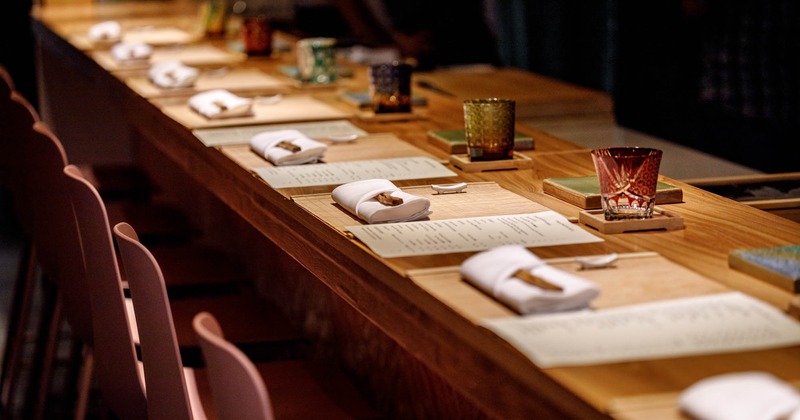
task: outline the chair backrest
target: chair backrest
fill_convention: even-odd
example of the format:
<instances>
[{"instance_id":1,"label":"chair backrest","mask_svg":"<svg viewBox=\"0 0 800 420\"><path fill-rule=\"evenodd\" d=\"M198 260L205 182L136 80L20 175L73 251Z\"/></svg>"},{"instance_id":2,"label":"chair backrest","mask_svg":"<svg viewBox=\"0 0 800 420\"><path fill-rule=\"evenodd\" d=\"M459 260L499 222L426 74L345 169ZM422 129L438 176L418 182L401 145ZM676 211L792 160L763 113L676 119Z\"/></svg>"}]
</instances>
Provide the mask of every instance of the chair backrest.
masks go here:
<instances>
[{"instance_id":1,"label":"chair backrest","mask_svg":"<svg viewBox=\"0 0 800 420\"><path fill-rule=\"evenodd\" d=\"M257 369L250 359L234 345L225 339L220 326L216 319L209 312L200 312L193 318L193 327L198 336L204 359L218 417L223 420L247 418L251 419L272 420L274 415L267 388Z\"/></svg>"},{"instance_id":2,"label":"chair backrest","mask_svg":"<svg viewBox=\"0 0 800 420\"><path fill-rule=\"evenodd\" d=\"M63 170L67 177L67 185L80 234L92 313L96 375L104 400L110 409L118 416L124 419L147 419L147 403L140 373L130 324L127 313L123 287L111 232L105 206L98 192L82 175L75 165L67 165Z\"/></svg>"},{"instance_id":3,"label":"chair backrest","mask_svg":"<svg viewBox=\"0 0 800 420\"><path fill-rule=\"evenodd\" d=\"M26 162L20 158L25 146L24 140L36 122L39 122L39 115L31 104L20 94L14 91L7 96L0 96L0 145L0 185L6 186L12 192L19 188L19 181L25 174L22 169Z\"/></svg>"},{"instance_id":4,"label":"chair backrest","mask_svg":"<svg viewBox=\"0 0 800 420\"><path fill-rule=\"evenodd\" d=\"M148 249L140 243L137 234L129 224L123 222L116 225L113 230L119 249L136 315L147 393L149 419L180 420L193 418L187 385L183 373L183 366L163 275L157 262Z\"/></svg>"},{"instance_id":5,"label":"chair backrest","mask_svg":"<svg viewBox=\"0 0 800 420\"><path fill-rule=\"evenodd\" d=\"M8 71L4 66L0 65L0 97L5 98L9 96L11 92L16 91L15 85L13 79Z\"/></svg>"},{"instance_id":6,"label":"chair backrest","mask_svg":"<svg viewBox=\"0 0 800 420\"><path fill-rule=\"evenodd\" d=\"M32 215L32 238L37 254L37 259L47 280L52 281L57 287L65 316L76 337L91 345L93 341L92 317L81 244L65 176L63 171L67 163L66 155L60 142L43 123L35 123L28 134L21 139L25 145L24 152L18 157L24 160L26 167L22 189L16 194L18 199L24 203L22 211Z\"/></svg>"}]
</instances>

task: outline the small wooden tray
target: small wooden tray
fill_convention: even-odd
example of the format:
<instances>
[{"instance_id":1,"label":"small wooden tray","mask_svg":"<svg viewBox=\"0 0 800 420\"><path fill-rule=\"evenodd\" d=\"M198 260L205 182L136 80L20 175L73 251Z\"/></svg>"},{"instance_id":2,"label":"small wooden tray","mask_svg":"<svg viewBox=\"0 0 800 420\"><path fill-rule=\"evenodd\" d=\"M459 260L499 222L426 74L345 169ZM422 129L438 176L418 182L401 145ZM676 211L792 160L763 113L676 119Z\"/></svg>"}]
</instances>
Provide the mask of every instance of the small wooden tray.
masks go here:
<instances>
[{"instance_id":1,"label":"small wooden tray","mask_svg":"<svg viewBox=\"0 0 800 420\"><path fill-rule=\"evenodd\" d=\"M543 181L543 191L548 194L552 195L569 203L585 209L597 209L601 208L601 199L599 182L596 175L591 176L572 177L562 178L545 178ZM656 204L660 204L679 203L683 201L683 193L680 188L665 182L658 181L656 195Z\"/></svg>"},{"instance_id":2,"label":"small wooden tray","mask_svg":"<svg viewBox=\"0 0 800 420\"><path fill-rule=\"evenodd\" d=\"M533 167L533 160L521 153L514 152L512 159L489 161L470 161L468 155L464 154L450 155L450 163L462 170L466 172L477 172L508 169L523 169Z\"/></svg>"},{"instance_id":3,"label":"small wooden tray","mask_svg":"<svg viewBox=\"0 0 800 420\"><path fill-rule=\"evenodd\" d=\"M579 222L583 223L596 229L603 233L609 234L613 234L633 231L654 230L658 229L675 230L684 228L684 222L683 218L673 213L668 212L658 207L654 207L653 217L649 219L635 219L606 221L602 210L584 210L579 213Z\"/></svg>"},{"instance_id":4,"label":"small wooden tray","mask_svg":"<svg viewBox=\"0 0 800 420\"><path fill-rule=\"evenodd\" d=\"M363 121L374 122L385 122L404 121L426 119L427 117L427 113L420 110L413 110L411 112L379 113L369 110L364 110L356 113L357 118Z\"/></svg>"}]
</instances>

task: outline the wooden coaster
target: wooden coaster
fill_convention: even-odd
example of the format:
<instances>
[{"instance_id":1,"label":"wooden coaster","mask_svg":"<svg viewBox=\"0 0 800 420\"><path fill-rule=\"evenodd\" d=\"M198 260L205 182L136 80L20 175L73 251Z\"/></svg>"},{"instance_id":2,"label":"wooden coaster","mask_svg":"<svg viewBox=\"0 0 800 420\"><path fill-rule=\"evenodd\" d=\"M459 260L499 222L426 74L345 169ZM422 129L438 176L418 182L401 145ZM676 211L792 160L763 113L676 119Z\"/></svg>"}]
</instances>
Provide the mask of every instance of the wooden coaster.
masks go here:
<instances>
[{"instance_id":1,"label":"wooden coaster","mask_svg":"<svg viewBox=\"0 0 800 420\"><path fill-rule=\"evenodd\" d=\"M579 221L596 229L603 233L609 234L613 234L633 231L654 230L658 229L675 230L684 228L684 222L683 218L673 213L668 212L658 207L654 207L653 217L649 219L627 219L610 221L606 221L602 210L584 210L579 213Z\"/></svg>"},{"instance_id":2,"label":"wooden coaster","mask_svg":"<svg viewBox=\"0 0 800 420\"><path fill-rule=\"evenodd\" d=\"M455 154L450 156L450 163L462 170L466 172L477 172L508 169L523 169L533 167L533 160L521 153L514 152L512 159L497 160L491 161L470 161L468 155L464 154Z\"/></svg>"},{"instance_id":3,"label":"wooden coaster","mask_svg":"<svg viewBox=\"0 0 800 420\"><path fill-rule=\"evenodd\" d=\"M376 113L370 110L365 111L360 111L356 113L357 118L363 121L384 122L404 121L424 119L427 118L427 114L422 111L414 110L410 112Z\"/></svg>"}]
</instances>

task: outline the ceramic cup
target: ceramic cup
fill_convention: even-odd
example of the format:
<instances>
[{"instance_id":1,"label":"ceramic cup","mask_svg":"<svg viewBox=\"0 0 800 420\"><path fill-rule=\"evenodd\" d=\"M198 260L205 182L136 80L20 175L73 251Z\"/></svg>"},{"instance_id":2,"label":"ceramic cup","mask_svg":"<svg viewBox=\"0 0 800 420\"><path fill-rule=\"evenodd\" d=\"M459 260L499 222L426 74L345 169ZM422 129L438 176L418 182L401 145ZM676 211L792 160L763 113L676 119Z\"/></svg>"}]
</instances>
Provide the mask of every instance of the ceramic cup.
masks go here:
<instances>
[{"instance_id":1,"label":"ceramic cup","mask_svg":"<svg viewBox=\"0 0 800 420\"><path fill-rule=\"evenodd\" d=\"M307 83L325 84L334 82L337 76L336 67L335 38L307 38L297 41L296 46L297 61L300 81Z\"/></svg>"}]
</instances>

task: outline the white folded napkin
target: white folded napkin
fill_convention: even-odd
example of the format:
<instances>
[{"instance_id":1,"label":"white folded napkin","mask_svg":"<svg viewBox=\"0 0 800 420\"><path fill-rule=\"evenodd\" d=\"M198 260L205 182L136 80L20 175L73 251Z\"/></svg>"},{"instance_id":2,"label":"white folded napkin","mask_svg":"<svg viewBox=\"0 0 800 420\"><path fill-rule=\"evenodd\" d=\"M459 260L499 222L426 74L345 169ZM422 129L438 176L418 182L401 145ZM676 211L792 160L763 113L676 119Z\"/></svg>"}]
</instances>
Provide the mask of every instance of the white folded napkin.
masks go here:
<instances>
[{"instance_id":1,"label":"white folded napkin","mask_svg":"<svg viewBox=\"0 0 800 420\"><path fill-rule=\"evenodd\" d=\"M211 119L215 119L246 116L251 114L252 100L250 99L239 97L224 89L216 89L199 93L189 98L188 103L191 108L200 114Z\"/></svg>"},{"instance_id":2,"label":"white folded napkin","mask_svg":"<svg viewBox=\"0 0 800 420\"><path fill-rule=\"evenodd\" d=\"M114 45L111 49L111 54L114 59L122 63L144 61L149 60L153 50L151 46L145 43L135 42L122 42Z\"/></svg>"},{"instance_id":3,"label":"white folded napkin","mask_svg":"<svg viewBox=\"0 0 800 420\"><path fill-rule=\"evenodd\" d=\"M465 260L460 267L461 276L484 292L520 313L525 314L564 311L587 308L590 302L600 294L599 286L578 276L548 265L524 247L516 245L503 245L474 255ZM549 290L529 283L513 276L520 268L549 283L562 288L562 290Z\"/></svg>"},{"instance_id":4,"label":"white folded napkin","mask_svg":"<svg viewBox=\"0 0 800 420\"><path fill-rule=\"evenodd\" d=\"M287 129L286 130L268 131L260 133L251 138L249 143L252 150L264 157L277 166L290 165L296 165L315 162L323 156L327 150L327 145L304 136L299 130ZM286 142L299 148L296 152L278 146L281 142Z\"/></svg>"},{"instance_id":5,"label":"white folded napkin","mask_svg":"<svg viewBox=\"0 0 800 420\"><path fill-rule=\"evenodd\" d=\"M800 410L800 393L794 387L766 372L751 371L717 375L700 380L682 392L679 399L679 406L686 413L699 420L778 420Z\"/></svg>"},{"instance_id":6,"label":"white folded napkin","mask_svg":"<svg viewBox=\"0 0 800 420\"><path fill-rule=\"evenodd\" d=\"M120 24L116 21L105 21L92 25L87 32L87 36L90 41L97 43L114 43L119 41L122 36L122 29Z\"/></svg>"},{"instance_id":7,"label":"white folded napkin","mask_svg":"<svg viewBox=\"0 0 800 420\"><path fill-rule=\"evenodd\" d=\"M332 197L334 201L369 224L380 223L407 222L424 218L431 214L429 199L403 192L390 181L385 179L369 179L343 184L335 188L332 192ZM375 197L382 193L388 193L391 197L402 200L402 204L392 206L381 203Z\"/></svg>"},{"instance_id":8,"label":"white folded napkin","mask_svg":"<svg viewBox=\"0 0 800 420\"><path fill-rule=\"evenodd\" d=\"M151 66L148 72L149 79L157 86L164 88L183 88L193 86L199 75L199 70L195 68L187 66L177 60L166 60L155 63Z\"/></svg>"}]
</instances>

